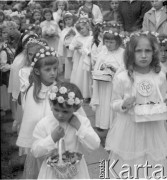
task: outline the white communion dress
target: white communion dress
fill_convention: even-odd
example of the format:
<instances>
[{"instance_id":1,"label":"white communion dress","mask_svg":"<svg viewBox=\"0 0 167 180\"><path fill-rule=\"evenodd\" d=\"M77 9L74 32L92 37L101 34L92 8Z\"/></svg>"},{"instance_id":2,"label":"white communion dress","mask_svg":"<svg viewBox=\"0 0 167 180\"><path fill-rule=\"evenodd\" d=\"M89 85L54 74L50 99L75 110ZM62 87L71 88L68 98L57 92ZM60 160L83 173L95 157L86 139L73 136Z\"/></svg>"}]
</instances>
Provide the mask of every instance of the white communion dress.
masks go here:
<instances>
[{"instance_id":1,"label":"white communion dress","mask_svg":"<svg viewBox=\"0 0 167 180\"><path fill-rule=\"evenodd\" d=\"M95 117L95 126L100 128L103 129L109 129L112 124L112 123L114 116L113 112L110 105L111 104L112 90L113 86L112 81L93 80L93 92L90 104L91 106L95 106L96 108ZM122 67L124 67L123 56L124 50L121 48L120 48L115 51L108 51L107 48L103 48L102 52L99 55L99 56L95 65L94 72L100 69L100 66L103 64L110 65L114 67L115 69L116 70Z\"/></svg>"},{"instance_id":2,"label":"white communion dress","mask_svg":"<svg viewBox=\"0 0 167 180\"><path fill-rule=\"evenodd\" d=\"M127 74L126 70L117 75L114 80L113 89L112 104L113 110L117 112L116 120L112 128L108 134L106 142L106 149L111 151L110 156L110 163L119 160L114 169L117 173L121 172L123 164L131 166L132 170L132 174L134 177L135 170L134 166L140 164L145 165L147 160L152 166L152 168L149 168L148 173L150 177L156 169L154 168L157 163L163 166L167 176L167 132L164 125L164 120L167 115L167 108L163 101L165 98L166 90L167 90L165 74L162 71L158 74L151 71L147 74L134 73L134 83L131 82ZM122 104L124 99L135 95L136 101L134 106L135 107L128 111L122 110ZM141 178L146 178L146 174L145 174L143 169L140 169L138 177ZM109 176L113 178L112 172Z\"/></svg>"},{"instance_id":3,"label":"white communion dress","mask_svg":"<svg viewBox=\"0 0 167 180\"><path fill-rule=\"evenodd\" d=\"M55 118L53 115L51 115L44 118L39 122L35 128L34 133L33 131L34 142L32 146L32 153L33 153L35 157L46 157L44 160L39 173L38 179L56 179L55 169L47 165L47 158L48 156L53 150L58 148L58 143L53 141L52 137L51 136L52 131L59 125L59 123ZM83 116L78 112L73 113L76 115L81 124L80 128L77 130L67 123L61 123L61 125L64 129L65 130L65 134L63 138L65 142L65 149L71 152L81 152L80 150L81 146L83 146L90 151L99 148L100 143L100 139L91 126L90 122L88 118ZM73 179L90 179L87 166L85 160L84 155L81 160L77 166L78 174L73 177Z\"/></svg>"}]
</instances>

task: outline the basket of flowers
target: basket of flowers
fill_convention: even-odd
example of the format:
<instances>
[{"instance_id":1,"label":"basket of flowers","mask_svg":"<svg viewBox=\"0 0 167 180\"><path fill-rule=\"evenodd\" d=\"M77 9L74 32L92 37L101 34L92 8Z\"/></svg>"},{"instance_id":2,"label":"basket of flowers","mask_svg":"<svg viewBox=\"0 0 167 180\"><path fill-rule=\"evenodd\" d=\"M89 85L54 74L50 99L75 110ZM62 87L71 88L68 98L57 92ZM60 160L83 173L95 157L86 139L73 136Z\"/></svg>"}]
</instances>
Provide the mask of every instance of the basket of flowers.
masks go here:
<instances>
[{"instance_id":1,"label":"basket of flowers","mask_svg":"<svg viewBox=\"0 0 167 180\"><path fill-rule=\"evenodd\" d=\"M55 170L56 176L59 179L70 179L77 175L78 174L78 170L77 167L81 160L83 155L81 153L77 152L73 152L65 151L63 152L62 148L64 143L64 148L65 150L65 146L64 139L60 139L58 143L58 154L50 156L47 160L47 165Z\"/></svg>"},{"instance_id":2,"label":"basket of flowers","mask_svg":"<svg viewBox=\"0 0 167 180\"><path fill-rule=\"evenodd\" d=\"M113 76L114 75L116 71L115 68L110 65L111 66L104 64L106 63L104 63L100 65L99 69L97 69L92 72L93 78L94 80L103 81L110 82L112 80Z\"/></svg>"}]
</instances>

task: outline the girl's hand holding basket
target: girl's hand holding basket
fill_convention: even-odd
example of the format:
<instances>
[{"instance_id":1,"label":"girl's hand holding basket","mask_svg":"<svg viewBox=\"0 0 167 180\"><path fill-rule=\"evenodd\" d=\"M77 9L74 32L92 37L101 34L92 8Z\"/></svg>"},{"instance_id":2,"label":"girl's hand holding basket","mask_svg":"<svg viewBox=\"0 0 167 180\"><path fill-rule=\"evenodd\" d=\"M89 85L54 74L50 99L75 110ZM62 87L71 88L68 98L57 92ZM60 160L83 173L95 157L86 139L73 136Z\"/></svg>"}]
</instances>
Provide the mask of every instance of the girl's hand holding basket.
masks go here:
<instances>
[{"instance_id":1,"label":"girl's hand holding basket","mask_svg":"<svg viewBox=\"0 0 167 180\"><path fill-rule=\"evenodd\" d=\"M61 139L63 136L64 138L65 132L64 134L64 130L61 126L57 126L54 130L51 135L52 138L55 143Z\"/></svg>"}]
</instances>

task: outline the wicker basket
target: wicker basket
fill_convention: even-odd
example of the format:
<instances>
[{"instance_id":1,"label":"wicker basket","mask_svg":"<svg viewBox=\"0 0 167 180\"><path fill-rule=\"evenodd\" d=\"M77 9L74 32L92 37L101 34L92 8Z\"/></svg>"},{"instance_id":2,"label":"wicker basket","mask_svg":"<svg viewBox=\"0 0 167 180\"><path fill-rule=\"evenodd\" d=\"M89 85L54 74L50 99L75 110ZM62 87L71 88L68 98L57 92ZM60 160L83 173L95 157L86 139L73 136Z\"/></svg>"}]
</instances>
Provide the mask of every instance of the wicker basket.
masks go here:
<instances>
[{"instance_id":1,"label":"wicker basket","mask_svg":"<svg viewBox=\"0 0 167 180\"><path fill-rule=\"evenodd\" d=\"M70 153L69 151L65 151L63 154L62 147L64 143L64 148L65 146L64 139L60 139L58 145L58 154L48 158L47 161L47 165L55 170L56 176L56 178L61 179L70 179L77 175L78 174L78 170L77 167L80 162L81 158L82 160L82 154L80 153L75 153L77 152Z\"/></svg>"}]
</instances>

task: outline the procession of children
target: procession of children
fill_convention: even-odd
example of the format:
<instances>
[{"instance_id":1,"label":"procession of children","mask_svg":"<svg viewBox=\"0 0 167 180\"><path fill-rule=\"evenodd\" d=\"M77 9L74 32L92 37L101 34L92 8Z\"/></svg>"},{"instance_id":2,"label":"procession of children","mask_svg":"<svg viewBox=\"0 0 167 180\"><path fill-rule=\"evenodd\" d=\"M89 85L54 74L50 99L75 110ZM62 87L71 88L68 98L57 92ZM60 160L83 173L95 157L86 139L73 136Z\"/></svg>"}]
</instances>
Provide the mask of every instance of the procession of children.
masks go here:
<instances>
[{"instance_id":1,"label":"procession of children","mask_svg":"<svg viewBox=\"0 0 167 180\"><path fill-rule=\"evenodd\" d=\"M118 159L118 163L115 167L115 172L120 173L124 165L128 164L132 169L133 174L135 170L135 165L144 165L147 161L153 168L158 164L164 168L164 176L167 176L167 14L167 8L164 1L160 0L148 1L121 1L111 0L107 2L111 9L106 13L103 9L101 1L95 3L91 0L77 1L57 0L47 4L32 0L29 2L19 2L11 4L3 3L0 8L0 29L1 37L0 42L1 102L0 106L2 119L11 110L13 122L12 131L17 134L16 146L19 147L18 156L23 159L24 167L22 179L90 179L88 168L82 149L93 152L101 146L108 152L110 163ZM82 106L87 103L95 115L95 127L93 127ZM144 169L138 172L138 178L146 178L154 174L155 169L150 169L146 175ZM130 8L137 8L132 18L139 17L133 21L137 23L128 22L128 16L124 11L128 12ZM109 173L109 177L114 179L113 173Z\"/></svg>"}]
</instances>

